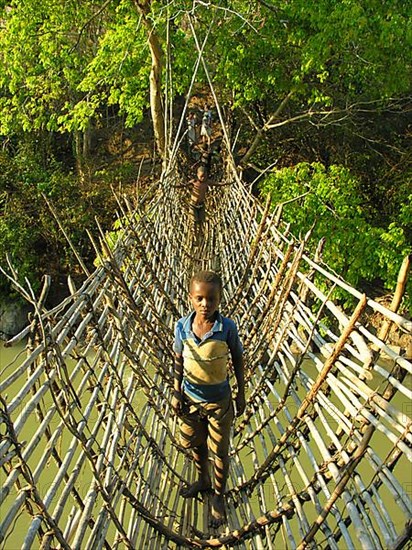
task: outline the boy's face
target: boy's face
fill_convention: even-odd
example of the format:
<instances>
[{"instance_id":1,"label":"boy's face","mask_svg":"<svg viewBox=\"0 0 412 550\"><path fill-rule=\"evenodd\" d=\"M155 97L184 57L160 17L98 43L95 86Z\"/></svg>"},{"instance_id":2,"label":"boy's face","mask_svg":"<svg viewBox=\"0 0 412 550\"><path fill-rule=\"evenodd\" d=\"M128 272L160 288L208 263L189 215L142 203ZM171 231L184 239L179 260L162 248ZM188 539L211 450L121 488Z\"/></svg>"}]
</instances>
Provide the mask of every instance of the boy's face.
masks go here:
<instances>
[{"instance_id":1,"label":"boy's face","mask_svg":"<svg viewBox=\"0 0 412 550\"><path fill-rule=\"evenodd\" d=\"M196 317L201 320L211 320L218 309L220 302L220 289L218 285L213 283L193 281L189 295L193 309L196 313Z\"/></svg>"},{"instance_id":2,"label":"boy's face","mask_svg":"<svg viewBox=\"0 0 412 550\"><path fill-rule=\"evenodd\" d=\"M206 175L205 171L201 170L198 170L197 175L198 180L201 182L205 181L206 179Z\"/></svg>"}]
</instances>

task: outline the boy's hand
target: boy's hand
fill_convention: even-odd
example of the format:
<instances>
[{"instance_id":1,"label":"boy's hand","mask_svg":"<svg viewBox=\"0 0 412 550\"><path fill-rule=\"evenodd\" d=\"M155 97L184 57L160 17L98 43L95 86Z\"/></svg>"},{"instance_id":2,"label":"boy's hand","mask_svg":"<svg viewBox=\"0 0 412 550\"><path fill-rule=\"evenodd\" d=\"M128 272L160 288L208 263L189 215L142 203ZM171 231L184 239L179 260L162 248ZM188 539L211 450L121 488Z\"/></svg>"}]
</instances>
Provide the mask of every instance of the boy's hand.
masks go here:
<instances>
[{"instance_id":1,"label":"boy's hand","mask_svg":"<svg viewBox=\"0 0 412 550\"><path fill-rule=\"evenodd\" d=\"M176 415L179 416L182 414L182 394L179 392L175 390L172 399L171 405Z\"/></svg>"},{"instance_id":2,"label":"boy's hand","mask_svg":"<svg viewBox=\"0 0 412 550\"><path fill-rule=\"evenodd\" d=\"M244 394L238 394L235 399L236 409L236 417L237 417L241 416L244 412L246 405L245 398Z\"/></svg>"}]
</instances>

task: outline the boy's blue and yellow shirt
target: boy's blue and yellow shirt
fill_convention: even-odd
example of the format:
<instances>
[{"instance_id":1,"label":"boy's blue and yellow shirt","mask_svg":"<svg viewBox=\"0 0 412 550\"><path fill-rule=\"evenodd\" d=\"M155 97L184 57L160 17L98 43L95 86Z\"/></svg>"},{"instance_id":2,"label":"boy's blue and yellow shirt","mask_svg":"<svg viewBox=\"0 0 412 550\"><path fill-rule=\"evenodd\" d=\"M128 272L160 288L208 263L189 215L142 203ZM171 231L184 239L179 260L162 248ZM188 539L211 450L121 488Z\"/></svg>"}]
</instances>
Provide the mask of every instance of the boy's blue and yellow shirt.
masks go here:
<instances>
[{"instance_id":1,"label":"boy's blue and yellow shirt","mask_svg":"<svg viewBox=\"0 0 412 550\"><path fill-rule=\"evenodd\" d=\"M228 377L228 365L229 353L234 361L243 354L243 348L238 333L236 325L232 319L224 317L218 312L212 329L200 339L194 334L192 327L195 311L177 321L175 328L174 352L183 356L183 391L194 400L212 402L224 399L230 392Z\"/></svg>"}]
</instances>

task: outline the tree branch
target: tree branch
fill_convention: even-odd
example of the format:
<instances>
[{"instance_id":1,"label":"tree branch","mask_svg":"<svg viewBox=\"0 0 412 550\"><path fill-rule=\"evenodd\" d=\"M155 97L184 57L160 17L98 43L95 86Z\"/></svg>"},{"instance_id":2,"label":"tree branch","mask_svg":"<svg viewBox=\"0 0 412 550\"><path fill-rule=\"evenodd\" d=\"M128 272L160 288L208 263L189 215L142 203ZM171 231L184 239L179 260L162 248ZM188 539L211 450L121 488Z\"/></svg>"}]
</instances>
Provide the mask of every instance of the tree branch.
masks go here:
<instances>
[{"instance_id":1,"label":"tree branch","mask_svg":"<svg viewBox=\"0 0 412 550\"><path fill-rule=\"evenodd\" d=\"M256 150L263 137L264 133L270 128L270 123L278 117L285 107L292 96L294 92L290 91L287 95L281 102L276 111L271 115L266 123L258 130L252 143L248 150L242 158L239 164L243 166L246 164L252 155Z\"/></svg>"},{"instance_id":2,"label":"tree branch","mask_svg":"<svg viewBox=\"0 0 412 550\"><path fill-rule=\"evenodd\" d=\"M73 46L70 50L71 54L78 46L83 33L93 20L100 15L113 0L106 0L106 1L89 19L81 28L78 35L76 43Z\"/></svg>"},{"instance_id":3,"label":"tree branch","mask_svg":"<svg viewBox=\"0 0 412 550\"><path fill-rule=\"evenodd\" d=\"M376 113L382 110L383 105L387 104L387 111L394 107L403 112L409 112L410 108L403 109L402 105L409 102L411 98L393 98L384 101L380 100L376 100L368 102L359 102L348 105L343 108L335 108L317 111L310 108L308 111L274 123L282 111L293 94L291 91L282 101L277 109L268 119L261 128L258 129L251 145L245 154L240 160L239 165L245 167L259 145L264 135L267 131L293 123L305 120L310 120L312 125L321 126L325 126L338 123L357 114L364 113ZM253 122L252 126L256 127ZM317 121L313 121L316 117Z\"/></svg>"}]
</instances>

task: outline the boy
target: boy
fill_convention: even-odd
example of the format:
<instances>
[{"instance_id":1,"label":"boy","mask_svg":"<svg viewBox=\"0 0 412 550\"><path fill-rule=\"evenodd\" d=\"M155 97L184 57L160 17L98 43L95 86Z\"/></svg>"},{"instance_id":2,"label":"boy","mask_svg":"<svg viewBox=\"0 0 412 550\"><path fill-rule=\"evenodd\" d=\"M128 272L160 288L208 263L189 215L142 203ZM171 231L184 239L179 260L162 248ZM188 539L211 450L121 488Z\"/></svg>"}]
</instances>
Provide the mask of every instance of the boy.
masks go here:
<instances>
[{"instance_id":1,"label":"boy","mask_svg":"<svg viewBox=\"0 0 412 550\"><path fill-rule=\"evenodd\" d=\"M206 103L204 108L204 112L202 118L201 128L200 135L201 135L203 144L207 144L209 148L211 144L212 122L212 113L210 109Z\"/></svg>"},{"instance_id":2,"label":"boy","mask_svg":"<svg viewBox=\"0 0 412 550\"><path fill-rule=\"evenodd\" d=\"M204 165L200 165L197 170L197 178L191 182L193 184L190 202L192 207L193 216L196 223L201 223L205 221L205 200L206 194L209 184L209 182L206 169Z\"/></svg>"},{"instance_id":3,"label":"boy","mask_svg":"<svg viewBox=\"0 0 412 550\"><path fill-rule=\"evenodd\" d=\"M208 448L214 453L214 494L212 502L212 512L211 527L217 527L224 523L225 513L224 496L228 474L229 460L228 456L230 432L234 417L233 402L228 377L228 358L230 354L238 387L236 398L236 415L240 417L245 408L243 350L235 323L231 319L223 317L218 311L222 290L222 282L219 276L211 271L199 271L191 279L189 293L190 300L194 311L181 319L176 323L174 349L175 355L174 392L172 407L180 419L182 445L192 451L199 477L197 481L182 491L182 497L190 498L211 490L211 480L208 464Z\"/></svg>"},{"instance_id":4,"label":"boy","mask_svg":"<svg viewBox=\"0 0 412 550\"><path fill-rule=\"evenodd\" d=\"M189 149L189 153L192 153L193 149L196 144L197 140L196 131L196 124L197 122L196 117L194 113L189 113L186 119L187 123L187 133Z\"/></svg>"},{"instance_id":5,"label":"boy","mask_svg":"<svg viewBox=\"0 0 412 550\"><path fill-rule=\"evenodd\" d=\"M201 223L205 221L205 203L207 191L211 187L221 187L230 185L230 182L215 182L210 179L208 175L208 163L210 166L210 159L208 155L202 154L202 164L199 165L196 172L197 177L189 182L192 186L190 202L194 219L196 223Z\"/></svg>"}]
</instances>

